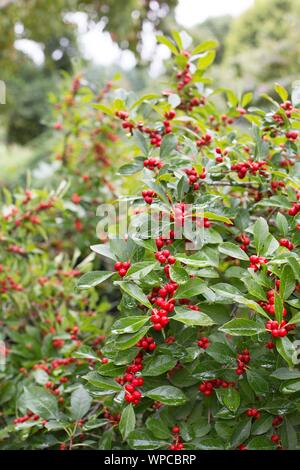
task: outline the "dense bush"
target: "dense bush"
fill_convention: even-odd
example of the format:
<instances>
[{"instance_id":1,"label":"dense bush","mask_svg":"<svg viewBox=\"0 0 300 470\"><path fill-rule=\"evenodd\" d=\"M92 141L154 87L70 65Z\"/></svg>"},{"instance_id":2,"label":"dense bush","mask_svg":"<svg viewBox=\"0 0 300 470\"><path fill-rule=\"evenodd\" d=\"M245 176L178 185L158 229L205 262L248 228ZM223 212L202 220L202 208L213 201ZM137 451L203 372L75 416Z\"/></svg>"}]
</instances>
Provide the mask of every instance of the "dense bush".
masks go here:
<instances>
[{"instance_id":1,"label":"dense bush","mask_svg":"<svg viewBox=\"0 0 300 470\"><path fill-rule=\"evenodd\" d=\"M86 202L86 221L90 220L96 182L94 147L95 112L100 113L107 138L108 126L122 128L127 135L109 147L117 162L121 147L124 155L118 177L112 170L108 177L125 180L121 188L97 202L105 202L116 196L129 207L124 217L120 211L108 227L109 238L106 243L95 242L90 228L73 238L70 228L61 228L69 252L73 240L84 247L88 240L94 244L91 251L106 258L105 271L90 271L89 258L74 269L59 247L53 247L51 240L59 238L53 218L33 233L27 221L19 227L14 218L9 229L4 225L2 238L18 246L19 242L11 241L16 234L26 241L26 252L12 256L9 248L3 252L6 264L21 260L14 272L36 273L27 277L30 303L16 320L8 293L4 292L4 332L10 340L6 369L1 373L6 380L2 396L4 426L0 436L3 448L104 449L298 449L300 372L297 363L300 271L299 240L300 188L298 146L299 110L293 107L284 88L277 84L278 103L270 98L270 111L249 107L251 93L238 97L228 89L213 90L205 72L214 59L216 42L208 41L189 51L188 37L174 33L172 41L162 36L157 39L169 47L174 57L168 81L160 95L150 94L138 99L131 92L112 90L105 105L91 96L74 99L78 106L68 111L62 108L67 121L55 127L72 141L67 153L59 153L62 163L70 155L70 160L63 167L66 175L72 173L69 198L75 192L72 181L76 184L77 203ZM122 295L118 317L111 328L104 325L103 308L93 288L105 281L107 287L111 281ZM91 185L85 187L81 179L85 173L83 166L88 160ZM130 222L129 229L115 237L110 234L125 221ZM69 278L81 271L86 272L77 282L76 291ZM159 222L152 233L148 224L150 214L152 221ZM50 286L39 280L41 276L51 276ZM103 343L103 326L108 335ZM43 244L47 232L50 243ZM86 147L88 158L82 160ZM64 301L57 300L60 292Z\"/></svg>"}]
</instances>

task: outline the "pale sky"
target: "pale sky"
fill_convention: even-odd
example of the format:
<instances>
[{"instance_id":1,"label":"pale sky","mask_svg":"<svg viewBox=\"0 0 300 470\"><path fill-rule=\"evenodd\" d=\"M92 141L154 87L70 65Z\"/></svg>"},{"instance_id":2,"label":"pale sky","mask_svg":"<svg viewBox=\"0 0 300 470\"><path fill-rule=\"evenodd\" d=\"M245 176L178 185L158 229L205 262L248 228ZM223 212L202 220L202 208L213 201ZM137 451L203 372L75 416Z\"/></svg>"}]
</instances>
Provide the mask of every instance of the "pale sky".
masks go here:
<instances>
[{"instance_id":1,"label":"pale sky","mask_svg":"<svg viewBox=\"0 0 300 470\"><path fill-rule=\"evenodd\" d=\"M75 22L78 26L78 42L84 56L95 64L106 66L117 64L121 66L124 70L130 70L135 66L136 62L133 52L128 51L121 51L116 43L113 42L108 32L102 32L103 25L99 24L91 29L87 28L87 18L85 14L81 13L70 14L68 19ZM179 0L175 13L177 23L187 29L202 22L210 17L214 17L228 14L233 16L237 16L251 6L255 0ZM146 23L142 35L143 42L142 55L144 59L153 59L150 70L150 74L154 77L158 75L163 69L163 60L167 58L169 53L166 46L160 45L156 48L156 42L151 23ZM15 42L15 46L20 50L30 55L37 64L42 64L44 59L44 54L40 45L30 40L20 39ZM20 29L20 24L15 29Z\"/></svg>"}]
</instances>

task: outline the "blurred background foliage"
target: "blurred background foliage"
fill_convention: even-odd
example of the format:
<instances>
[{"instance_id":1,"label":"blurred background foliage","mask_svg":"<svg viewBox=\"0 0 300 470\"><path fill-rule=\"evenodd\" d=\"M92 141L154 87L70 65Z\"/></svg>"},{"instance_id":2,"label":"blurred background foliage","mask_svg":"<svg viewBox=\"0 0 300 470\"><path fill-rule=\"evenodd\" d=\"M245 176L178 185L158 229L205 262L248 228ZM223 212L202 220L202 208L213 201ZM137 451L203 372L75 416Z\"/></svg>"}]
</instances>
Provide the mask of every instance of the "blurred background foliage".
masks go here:
<instances>
[{"instance_id":1,"label":"blurred background foliage","mask_svg":"<svg viewBox=\"0 0 300 470\"><path fill-rule=\"evenodd\" d=\"M151 0L50 0L0 0L0 77L7 85L7 104L0 107L0 183L13 181L38 159L46 158L49 153L49 129L52 125L48 94L57 92L62 73L83 70L92 81L99 88L120 70L120 65L99 66L86 58L79 41L81 24L77 17L86 18L86 31L99 26L99 31L108 33L112 42L121 51L130 51L130 59L134 66L122 70L123 80L122 86L128 84L137 91L146 90L149 85L153 86L153 74L149 74L156 51L145 54L147 47L145 33L150 31L153 38L156 33L185 29L176 23L175 10L178 0L155 1ZM272 85L277 80L290 90L292 82L300 77L299 45L300 41L300 0L255 0L252 6L238 17L225 16L211 17L187 31L197 43L207 39L217 39L219 43L215 64L210 72L217 83L234 88L236 92L255 90L256 102L262 92L271 93ZM27 52L28 44L38 49L37 58ZM205 2L198 0L199 8L205 8ZM95 42L95 49L102 53L101 47Z\"/></svg>"}]
</instances>

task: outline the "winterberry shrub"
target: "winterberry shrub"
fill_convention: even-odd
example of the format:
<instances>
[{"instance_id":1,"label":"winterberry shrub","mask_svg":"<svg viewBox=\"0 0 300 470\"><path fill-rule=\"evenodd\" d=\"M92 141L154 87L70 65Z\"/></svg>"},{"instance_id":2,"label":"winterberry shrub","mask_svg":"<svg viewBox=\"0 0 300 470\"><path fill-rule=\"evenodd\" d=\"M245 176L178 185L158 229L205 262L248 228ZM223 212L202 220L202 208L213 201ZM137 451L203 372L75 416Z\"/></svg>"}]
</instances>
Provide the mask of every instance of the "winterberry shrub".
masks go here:
<instances>
[{"instance_id":1,"label":"winterberry shrub","mask_svg":"<svg viewBox=\"0 0 300 470\"><path fill-rule=\"evenodd\" d=\"M78 288L98 284L109 278L122 292L119 313L102 350L106 359L81 379L91 396L102 403L103 416L107 423L101 442L102 448L165 449L298 449L300 373L297 354L300 314L300 234L300 169L298 135L300 113L289 100L287 91L278 84L274 87L279 100L268 97L267 111L248 106L252 98L251 92L238 97L228 89L214 89L205 72L214 59L216 43L208 41L192 49L186 36L175 33L172 39L158 38L174 55L162 94L150 94L135 100L132 93L119 94L110 106L98 106L123 128L133 159L119 170L125 181L131 181L132 194L121 199L128 202L129 229L107 243L93 246L93 251L115 262L115 270L87 273L78 282ZM147 223L150 215L158 223L152 231Z\"/></svg>"}]
</instances>

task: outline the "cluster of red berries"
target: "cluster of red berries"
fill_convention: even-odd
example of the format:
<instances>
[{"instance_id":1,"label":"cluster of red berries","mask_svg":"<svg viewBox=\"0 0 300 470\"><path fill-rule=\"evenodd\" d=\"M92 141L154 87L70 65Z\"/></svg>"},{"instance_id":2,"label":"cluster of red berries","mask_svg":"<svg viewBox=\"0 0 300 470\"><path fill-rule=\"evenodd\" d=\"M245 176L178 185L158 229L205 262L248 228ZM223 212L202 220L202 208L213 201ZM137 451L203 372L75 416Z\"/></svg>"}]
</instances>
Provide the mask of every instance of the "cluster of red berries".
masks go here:
<instances>
[{"instance_id":1,"label":"cluster of red berries","mask_svg":"<svg viewBox=\"0 0 300 470\"><path fill-rule=\"evenodd\" d=\"M103 412L103 418L104 418L110 421L110 423L114 426L118 425L118 422L119 424L121 418L121 414L119 413L112 414L106 407Z\"/></svg>"},{"instance_id":2,"label":"cluster of red berries","mask_svg":"<svg viewBox=\"0 0 300 470\"><path fill-rule=\"evenodd\" d=\"M227 388L230 386L235 386L234 382L230 382L224 381L220 379L215 379L211 380L208 380L199 385L199 391L208 397L208 396L212 395L213 392L215 388Z\"/></svg>"},{"instance_id":3,"label":"cluster of red berries","mask_svg":"<svg viewBox=\"0 0 300 470\"><path fill-rule=\"evenodd\" d=\"M247 416L252 418L252 417L256 419L259 419L261 415L260 411L255 408L249 408L246 412Z\"/></svg>"},{"instance_id":4,"label":"cluster of red berries","mask_svg":"<svg viewBox=\"0 0 300 470\"><path fill-rule=\"evenodd\" d=\"M164 127L164 133L167 134L171 133L172 129L171 128L170 120L174 119L175 115L176 117L176 112L173 110L169 110L171 111L166 112L164 116L165 116L166 120L163 121Z\"/></svg>"},{"instance_id":5,"label":"cluster of red berries","mask_svg":"<svg viewBox=\"0 0 300 470\"><path fill-rule=\"evenodd\" d=\"M179 426L175 425L174 427L173 425L172 431L171 429L173 435L174 435L172 444L170 445L169 449L172 450L183 450L184 448L184 444L182 443L182 439L180 435L180 430Z\"/></svg>"},{"instance_id":6,"label":"cluster of red berries","mask_svg":"<svg viewBox=\"0 0 300 470\"><path fill-rule=\"evenodd\" d=\"M122 385L126 383L125 388L125 398L126 402L136 405L139 403L142 396L142 393L136 387L141 387L144 383L144 379L140 376L136 376L137 373L142 371L143 367L143 356L141 351L136 357L131 365L127 366L125 373L122 377L117 377L116 381Z\"/></svg>"},{"instance_id":7,"label":"cluster of red berries","mask_svg":"<svg viewBox=\"0 0 300 470\"><path fill-rule=\"evenodd\" d=\"M144 337L136 343L136 346L144 349L144 351L153 351L157 346L155 342L153 337L149 336L150 337Z\"/></svg>"},{"instance_id":8,"label":"cluster of red berries","mask_svg":"<svg viewBox=\"0 0 300 470\"><path fill-rule=\"evenodd\" d=\"M240 162L231 166L231 170L237 172L239 178L242 179L246 176L249 171L252 174L256 174L259 170L259 174L264 175L265 175L264 170L265 170L264 165L268 164L267 163L267 162L263 160L261 161L255 162L250 157L250 159L244 162Z\"/></svg>"},{"instance_id":9,"label":"cluster of red berries","mask_svg":"<svg viewBox=\"0 0 300 470\"><path fill-rule=\"evenodd\" d=\"M294 202L292 206L293 207L288 210L288 214L292 216L296 216L300 211L300 203L296 202Z\"/></svg>"},{"instance_id":10,"label":"cluster of red berries","mask_svg":"<svg viewBox=\"0 0 300 470\"><path fill-rule=\"evenodd\" d=\"M293 142L294 142L298 139L298 135L299 135L298 131L287 131L286 134L285 133L287 139Z\"/></svg>"},{"instance_id":11,"label":"cluster of red berries","mask_svg":"<svg viewBox=\"0 0 300 470\"><path fill-rule=\"evenodd\" d=\"M281 189L285 187L285 183L282 181L271 181L270 185L273 192L275 192L279 189Z\"/></svg>"},{"instance_id":12,"label":"cluster of red berries","mask_svg":"<svg viewBox=\"0 0 300 470\"><path fill-rule=\"evenodd\" d=\"M161 169L163 166L163 162L160 160L156 158L148 158L150 159L145 159L143 164L145 168L147 168L152 171L157 168L157 169Z\"/></svg>"},{"instance_id":13,"label":"cluster of red berries","mask_svg":"<svg viewBox=\"0 0 300 470\"><path fill-rule=\"evenodd\" d=\"M169 322L168 313L169 313L167 310L154 308L151 313L150 321L154 324L153 325L154 330L159 331L163 329Z\"/></svg>"},{"instance_id":14,"label":"cluster of red berries","mask_svg":"<svg viewBox=\"0 0 300 470\"><path fill-rule=\"evenodd\" d=\"M166 250L157 251L155 254L155 258L162 264L173 264L176 262L176 258L173 256L171 256L170 251L166 249Z\"/></svg>"},{"instance_id":15,"label":"cluster of red berries","mask_svg":"<svg viewBox=\"0 0 300 470\"><path fill-rule=\"evenodd\" d=\"M122 120L127 120L129 116L129 113L126 111L120 110L122 111L117 111L116 110L115 115L118 117Z\"/></svg>"},{"instance_id":16,"label":"cluster of red berries","mask_svg":"<svg viewBox=\"0 0 300 470\"><path fill-rule=\"evenodd\" d=\"M10 276L6 276L6 279L0 281L0 293L5 293L10 290L21 291L23 291L23 288L21 284L14 281L14 279Z\"/></svg>"},{"instance_id":17,"label":"cluster of red berries","mask_svg":"<svg viewBox=\"0 0 300 470\"><path fill-rule=\"evenodd\" d=\"M127 272L131 265L130 261L121 262L119 261L115 263L114 268L118 272L121 277L124 277L127 273Z\"/></svg>"},{"instance_id":18,"label":"cluster of red berries","mask_svg":"<svg viewBox=\"0 0 300 470\"><path fill-rule=\"evenodd\" d=\"M258 255L253 255L249 257L250 262L250 266L249 267L255 271L259 270L259 269L262 264L266 264L268 262L266 258L257 256Z\"/></svg>"},{"instance_id":19,"label":"cluster of red berries","mask_svg":"<svg viewBox=\"0 0 300 470\"><path fill-rule=\"evenodd\" d=\"M177 85L177 88L179 91L183 89L192 79L192 77L190 73L190 65L191 64L187 63L185 69L181 72L179 72L176 74L176 78L181 80L179 82ZM188 53L185 52L186 57Z\"/></svg>"},{"instance_id":20,"label":"cluster of red berries","mask_svg":"<svg viewBox=\"0 0 300 470\"><path fill-rule=\"evenodd\" d=\"M207 337L203 337L197 342L199 343L197 343L199 347L205 350L209 347L210 343L209 339Z\"/></svg>"},{"instance_id":21,"label":"cluster of red berries","mask_svg":"<svg viewBox=\"0 0 300 470\"><path fill-rule=\"evenodd\" d=\"M250 361L250 353L248 349L245 349L241 352L243 353L238 354L237 359L237 363L236 374L238 375L242 375L246 370L246 363L247 365Z\"/></svg>"},{"instance_id":22,"label":"cluster of red berries","mask_svg":"<svg viewBox=\"0 0 300 470\"><path fill-rule=\"evenodd\" d=\"M192 169L185 169L184 171L188 177L189 184L193 187L194 190L198 190L200 188L200 184L198 182L199 179L205 179L206 177L206 170L204 167L201 173L198 173L194 167L190 168Z\"/></svg>"},{"instance_id":23,"label":"cluster of red berries","mask_svg":"<svg viewBox=\"0 0 300 470\"><path fill-rule=\"evenodd\" d=\"M267 292L268 302L258 301L259 305L268 313L272 315L275 315L275 291L272 289ZM287 312L284 306L282 312L283 317L285 317L287 313ZM280 285L278 284L277 284L278 286Z\"/></svg>"},{"instance_id":24,"label":"cluster of red berries","mask_svg":"<svg viewBox=\"0 0 300 470\"><path fill-rule=\"evenodd\" d=\"M226 148L223 152L222 149L220 147L216 147L215 150L215 151L217 155L215 159L216 162L218 163L222 163L224 161L223 156L224 156L228 155L228 151Z\"/></svg>"},{"instance_id":25,"label":"cluster of red berries","mask_svg":"<svg viewBox=\"0 0 300 470\"><path fill-rule=\"evenodd\" d=\"M287 117L291 117L291 114L294 108L292 102L288 100L287 100L279 105L284 110L286 111L286 115Z\"/></svg>"},{"instance_id":26,"label":"cluster of red berries","mask_svg":"<svg viewBox=\"0 0 300 470\"><path fill-rule=\"evenodd\" d=\"M289 251L293 250L294 246L292 242L291 242L287 239L282 238L282 239L279 240L280 247L281 246L286 247Z\"/></svg>"},{"instance_id":27,"label":"cluster of red berries","mask_svg":"<svg viewBox=\"0 0 300 470\"><path fill-rule=\"evenodd\" d=\"M174 242L173 241L175 234L173 230L170 230L169 234L169 238L163 238L163 236L157 237L155 241L158 250L159 250L165 245L170 245Z\"/></svg>"},{"instance_id":28,"label":"cluster of red berries","mask_svg":"<svg viewBox=\"0 0 300 470\"><path fill-rule=\"evenodd\" d=\"M151 190L143 190L142 192L142 196L147 204L151 205L153 201L153 199L156 195L155 191Z\"/></svg>"},{"instance_id":29,"label":"cluster of red berries","mask_svg":"<svg viewBox=\"0 0 300 470\"><path fill-rule=\"evenodd\" d=\"M284 320L280 323L277 321L269 320L266 324L265 326L267 331L272 334L273 337L283 337L287 335L289 331L295 329L296 325L294 324L289 324Z\"/></svg>"},{"instance_id":30,"label":"cluster of red berries","mask_svg":"<svg viewBox=\"0 0 300 470\"><path fill-rule=\"evenodd\" d=\"M26 415L20 417L13 420L14 425L15 424L19 424L23 423L27 421L38 421L40 418L40 416L30 411L28 411ZM47 420L42 421L42 423L43 425L47 423Z\"/></svg>"},{"instance_id":31,"label":"cluster of red berries","mask_svg":"<svg viewBox=\"0 0 300 470\"><path fill-rule=\"evenodd\" d=\"M208 133L206 133L201 136L201 139L196 140L196 143L197 147L209 146L213 139L212 135Z\"/></svg>"},{"instance_id":32,"label":"cluster of red berries","mask_svg":"<svg viewBox=\"0 0 300 470\"><path fill-rule=\"evenodd\" d=\"M72 202L77 205L80 204L81 200L81 197L76 193L74 193L71 198Z\"/></svg>"},{"instance_id":33,"label":"cluster of red berries","mask_svg":"<svg viewBox=\"0 0 300 470\"><path fill-rule=\"evenodd\" d=\"M248 247L250 243L250 239L247 235L243 233L236 237L236 240L242 243L240 246L240 247L243 251L247 251Z\"/></svg>"},{"instance_id":34,"label":"cluster of red berries","mask_svg":"<svg viewBox=\"0 0 300 470\"><path fill-rule=\"evenodd\" d=\"M59 349L63 347L64 345L64 340L62 339L53 339L52 341L52 345L55 349Z\"/></svg>"}]
</instances>

